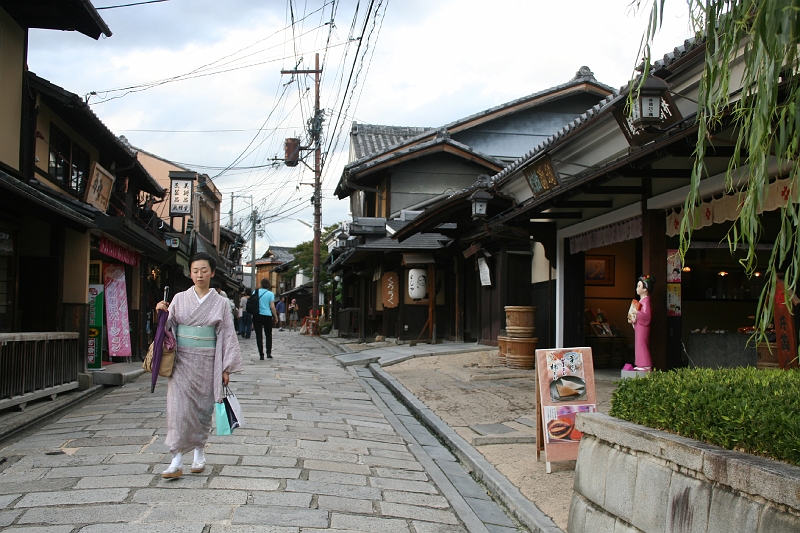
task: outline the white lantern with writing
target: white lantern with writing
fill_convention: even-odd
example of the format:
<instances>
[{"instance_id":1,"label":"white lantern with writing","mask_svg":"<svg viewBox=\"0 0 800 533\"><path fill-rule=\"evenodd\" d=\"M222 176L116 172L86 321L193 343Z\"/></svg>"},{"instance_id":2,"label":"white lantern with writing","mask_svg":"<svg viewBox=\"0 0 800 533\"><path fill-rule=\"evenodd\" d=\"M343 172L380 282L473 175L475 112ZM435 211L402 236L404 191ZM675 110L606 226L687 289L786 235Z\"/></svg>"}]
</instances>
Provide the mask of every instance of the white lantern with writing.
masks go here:
<instances>
[{"instance_id":1,"label":"white lantern with writing","mask_svg":"<svg viewBox=\"0 0 800 533\"><path fill-rule=\"evenodd\" d=\"M425 298L427 291L427 273L425 269L414 268L409 270L408 279L408 292L411 299L420 300Z\"/></svg>"}]
</instances>

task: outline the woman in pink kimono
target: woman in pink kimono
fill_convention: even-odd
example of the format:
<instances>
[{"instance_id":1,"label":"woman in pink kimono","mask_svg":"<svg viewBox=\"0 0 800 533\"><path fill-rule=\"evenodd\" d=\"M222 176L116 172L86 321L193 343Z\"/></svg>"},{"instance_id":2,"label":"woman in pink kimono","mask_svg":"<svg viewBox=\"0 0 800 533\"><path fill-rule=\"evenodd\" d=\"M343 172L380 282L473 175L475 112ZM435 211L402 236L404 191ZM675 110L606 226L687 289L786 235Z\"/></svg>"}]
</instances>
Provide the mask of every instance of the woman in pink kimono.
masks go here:
<instances>
[{"instance_id":1,"label":"woman in pink kimono","mask_svg":"<svg viewBox=\"0 0 800 533\"><path fill-rule=\"evenodd\" d=\"M630 320L635 332L635 370L641 370L650 371L652 367L652 361L649 348L649 342L650 328L652 315L649 297L649 293L652 289L654 280L651 276L647 275L638 278L636 290L641 308L632 316Z\"/></svg>"},{"instance_id":2,"label":"woman in pink kimono","mask_svg":"<svg viewBox=\"0 0 800 533\"><path fill-rule=\"evenodd\" d=\"M170 305L163 301L157 305L157 310L167 310L169 314L167 329L172 329L177 342L176 355L172 375L169 379L167 397L167 429L166 442L173 457L169 468L162 473L162 478L177 478L183 474L183 453L193 449L194 453L191 472L200 474L205 468L204 448L210 431L215 402L221 402L223 398L223 385L228 385L230 373L242 371L243 365L237 337L234 327L229 301L210 288L210 283L215 273L216 262L209 254L199 253L193 257L190 266L191 276L194 286L186 291L176 294Z\"/></svg>"}]
</instances>

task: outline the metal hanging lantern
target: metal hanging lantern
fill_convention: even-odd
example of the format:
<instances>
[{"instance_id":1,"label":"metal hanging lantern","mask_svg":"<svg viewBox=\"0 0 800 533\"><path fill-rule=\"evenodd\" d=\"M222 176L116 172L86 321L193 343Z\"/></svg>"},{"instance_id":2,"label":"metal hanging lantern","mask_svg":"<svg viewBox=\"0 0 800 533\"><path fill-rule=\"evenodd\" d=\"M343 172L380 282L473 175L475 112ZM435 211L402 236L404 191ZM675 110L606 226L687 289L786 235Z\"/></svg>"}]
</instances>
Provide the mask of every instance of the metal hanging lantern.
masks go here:
<instances>
[{"instance_id":1,"label":"metal hanging lantern","mask_svg":"<svg viewBox=\"0 0 800 533\"><path fill-rule=\"evenodd\" d=\"M469 197L472 203L472 216L473 220L478 219L485 219L487 215L488 202L494 197L484 189L479 189Z\"/></svg>"},{"instance_id":2,"label":"metal hanging lantern","mask_svg":"<svg viewBox=\"0 0 800 533\"><path fill-rule=\"evenodd\" d=\"M633 127L640 128L661 123L662 122L661 111L662 103L664 96L668 89L668 84L661 79L651 75L643 84L634 103L631 115L631 123Z\"/></svg>"}]
</instances>

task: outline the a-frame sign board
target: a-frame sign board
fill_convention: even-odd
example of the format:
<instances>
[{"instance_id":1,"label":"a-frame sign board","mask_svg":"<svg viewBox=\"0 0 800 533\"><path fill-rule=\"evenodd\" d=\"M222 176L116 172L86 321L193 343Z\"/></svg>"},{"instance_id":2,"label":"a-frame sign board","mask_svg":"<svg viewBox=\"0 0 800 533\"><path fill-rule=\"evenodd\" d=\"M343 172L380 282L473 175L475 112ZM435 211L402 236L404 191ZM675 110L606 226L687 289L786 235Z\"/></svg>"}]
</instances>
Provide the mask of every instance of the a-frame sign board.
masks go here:
<instances>
[{"instance_id":1,"label":"a-frame sign board","mask_svg":"<svg viewBox=\"0 0 800 533\"><path fill-rule=\"evenodd\" d=\"M577 459L579 443L582 435L575 427L575 418L578 412L596 412L596 395L591 347L573 348L541 349L536 350L537 387L536 403L537 415L537 461L540 460L540 454L543 449L546 457L546 472L551 473L551 462L573 460Z\"/></svg>"}]
</instances>

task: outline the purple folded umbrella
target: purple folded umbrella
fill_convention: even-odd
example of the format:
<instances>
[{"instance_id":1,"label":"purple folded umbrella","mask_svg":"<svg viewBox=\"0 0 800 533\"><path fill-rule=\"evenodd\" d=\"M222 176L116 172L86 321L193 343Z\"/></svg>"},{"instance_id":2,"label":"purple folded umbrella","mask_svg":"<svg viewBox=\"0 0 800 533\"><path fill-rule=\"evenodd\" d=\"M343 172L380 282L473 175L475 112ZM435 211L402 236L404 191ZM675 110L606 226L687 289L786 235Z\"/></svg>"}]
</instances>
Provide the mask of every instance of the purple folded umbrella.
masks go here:
<instances>
[{"instance_id":1,"label":"purple folded umbrella","mask_svg":"<svg viewBox=\"0 0 800 533\"><path fill-rule=\"evenodd\" d=\"M154 339L152 369L151 392L153 394L159 374L158 374L163 351L164 343L167 333L166 328L166 324L169 314L168 312L158 311L158 324Z\"/></svg>"}]
</instances>

